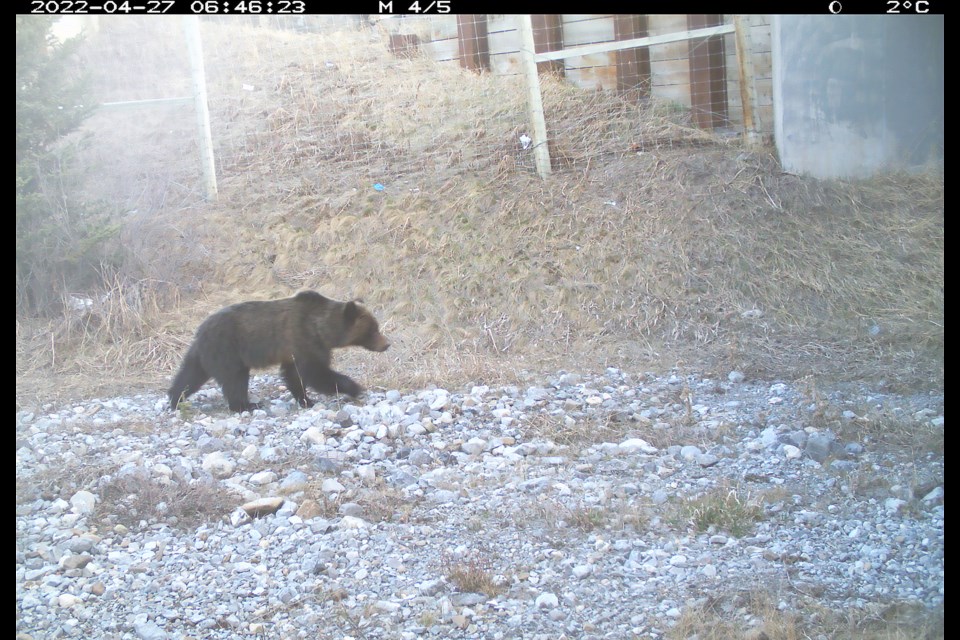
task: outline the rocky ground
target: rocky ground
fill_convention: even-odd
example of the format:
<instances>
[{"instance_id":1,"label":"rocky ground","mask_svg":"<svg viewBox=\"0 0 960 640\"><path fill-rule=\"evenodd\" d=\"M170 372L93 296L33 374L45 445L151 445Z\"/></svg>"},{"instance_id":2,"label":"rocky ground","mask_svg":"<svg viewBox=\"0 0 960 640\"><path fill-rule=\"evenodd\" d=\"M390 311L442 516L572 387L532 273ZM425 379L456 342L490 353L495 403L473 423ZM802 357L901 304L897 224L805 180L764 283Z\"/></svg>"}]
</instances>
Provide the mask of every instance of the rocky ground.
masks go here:
<instances>
[{"instance_id":1,"label":"rocky ground","mask_svg":"<svg viewBox=\"0 0 960 640\"><path fill-rule=\"evenodd\" d=\"M522 386L375 392L349 404L329 398L303 411L270 375L255 378L252 389L269 408L249 414L229 415L218 389L207 387L176 415L160 394L95 400L17 413L17 638L544 638L685 638L720 620L739 635L777 637L777 627L816 637L832 637L831 619L882 620L894 607L942 621L944 590L943 396L937 393L897 396L861 388L818 390L811 385L744 381L736 371L721 380L607 370L599 376L559 373Z\"/></svg>"}]
</instances>

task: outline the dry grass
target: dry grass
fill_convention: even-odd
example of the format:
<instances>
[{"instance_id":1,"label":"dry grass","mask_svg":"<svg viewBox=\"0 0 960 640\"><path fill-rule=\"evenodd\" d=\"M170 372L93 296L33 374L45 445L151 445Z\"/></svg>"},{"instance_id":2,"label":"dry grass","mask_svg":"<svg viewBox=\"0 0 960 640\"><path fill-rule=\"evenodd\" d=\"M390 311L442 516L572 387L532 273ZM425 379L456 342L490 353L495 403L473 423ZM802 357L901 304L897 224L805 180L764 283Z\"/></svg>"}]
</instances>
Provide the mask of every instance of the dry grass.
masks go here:
<instances>
[{"instance_id":1,"label":"dry grass","mask_svg":"<svg viewBox=\"0 0 960 640\"><path fill-rule=\"evenodd\" d=\"M760 640L764 639L799 640L806 636L800 617L796 612L783 612L777 609L776 603L770 601L770 594L743 592L724 597L710 597L700 604L684 609L676 624L669 631L666 637L679 640L694 637L704 640Z\"/></svg>"},{"instance_id":2,"label":"dry grass","mask_svg":"<svg viewBox=\"0 0 960 640\"><path fill-rule=\"evenodd\" d=\"M49 500L57 498L68 500L81 488L97 494L95 517L106 529L118 524L134 529L160 522L179 528L191 529L205 522L215 521L226 516L238 506L236 497L214 481L153 477L146 470L118 473L118 469L89 464L87 460L79 459L75 461L60 461L55 465L43 466L28 476L17 473L16 498L18 504L30 502L40 497Z\"/></svg>"},{"instance_id":3,"label":"dry grass","mask_svg":"<svg viewBox=\"0 0 960 640\"><path fill-rule=\"evenodd\" d=\"M402 388L506 380L565 367L591 371L607 365L653 369L678 366L713 374L736 368L751 376L886 380L893 387L939 387L943 379L943 175L888 176L869 181L820 181L783 173L769 152L749 150L688 126L684 111L631 103L612 93L583 92L555 79L544 79L544 98L559 169L547 182L536 177L516 138L527 122L523 94L514 78L470 72L423 58L394 58L374 33L354 32L304 35L209 22L203 28L220 187L219 202L202 203L188 136L150 134L139 112L91 122L90 196L120 199L129 213L124 232L135 261L125 282L145 282L159 304L133 321L109 319L65 341L61 323L37 327L18 320L18 396L46 380L100 380L142 380L162 389L200 320L216 308L239 300L285 296L309 286L337 298L363 297L395 344L387 355L350 354L343 365L371 386ZM166 65L162 75L145 70L118 84L119 69L103 63L103 91L111 100L138 97L169 77L172 92L179 86L180 53L156 52ZM170 26L163 21L139 22L104 22L90 58L103 62L126 41ZM146 181L136 173L146 164L157 168ZM152 50L135 47L146 60Z\"/></svg>"},{"instance_id":4,"label":"dry grass","mask_svg":"<svg viewBox=\"0 0 960 640\"><path fill-rule=\"evenodd\" d=\"M443 555L441 570L447 580L461 592L466 593L481 593L493 598L504 590L504 586L494 573L492 560L476 551L461 558L455 558L449 555Z\"/></svg>"},{"instance_id":5,"label":"dry grass","mask_svg":"<svg viewBox=\"0 0 960 640\"><path fill-rule=\"evenodd\" d=\"M317 480L310 483L304 494L307 498L313 500L319 507L319 516L326 518L333 518L339 515L341 506L346 503L355 503L361 507L363 519L369 522L408 522L418 501L404 496L401 491L384 485L381 481L377 481L374 487L369 488L349 489L337 494L327 494L322 489L322 480Z\"/></svg>"},{"instance_id":6,"label":"dry grass","mask_svg":"<svg viewBox=\"0 0 960 640\"><path fill-rule=\"evenodd\" d=\"M16 324L17 403L36 404L66 400L76 396L104 391L121 393L130 389L155 385L159 370L172 371L178 364L179 352L185 351L190 336L170 334L166 322L180 310L179 291L168 283L148 281L131 282L116 273L104 277L105 290L85 298L90 303L83 309L74 308L65 300L61 317L43 321L18 318Z\"/></svg>"},{"instance_id":7,"label":"dry grass","mask_svg":"<svg viewBox=\"0 0 960 640\"><path fill-rule=\"evenodd\" d=\"M575 420L572 425L559 416L551 415L547 413L539 413L524 422L524 432L532 439L540 438L552 441L559 445L570 447L575 450L606 442L618 442L623 440L636 428L635 424L615 420L612 415L597 415Z\"/></svg>"},{"instance_id":8,"label":"dry grass","mask_svg":"<svg viewBox=\"0 0 960 640\"><path fill-rule=\"evenodd\" d=\"M540 497L523 503L507 517L512 526L533 531L546 532L553 544L563 545L569 542L569 531L573 530L585 533L596 531L620 532L624 531L639 532L646 530L651 516L650 506L628 498L612 498L601 503L588 503L579 499L565 499ZM477 531L490 529L492 525L489 517L468 522L470 528Z\"/></svg>"},{"instance_id":9,"label":"dry grass","mask_svg":"<svg viewBox=\"0 0 960 640\"><path fill-rule=\"evenodd\" d=\"M736 537L741 537L752 531L755 523L763 518L762 498L753 496L735 487L721 485L696 498L681 500L673 505L671 520L679 526L691 526L698 531L718 530L727 532Z\"/></svg>"},{"instance_id":10,"label":"dry grass","mask_svg":"<svg viewBox=\"0 0 960 640\"><path fill-rule=\"evenodd\" d=\"M944 452L945 438L943 425L934 425L931 419L935 416L943 414L943 406L929 408L917 413L912 413L900 407L892 407L861 402L854 405L833 403L822 394L816 376L807 376L799 380L799 388L804 394L811 409L810 424L820 431L831 430L847 441L886 445L899 449L910 449L917 455L931 453L942 456Z\"/></svg>"},{"instance_id":11,"label":"dry grass","mask_svg":"<svg viewBox=\"0 0 960 640\"><path fill-rule=\"evenodd\" d=\"M155 522L163 522L189 530L203 523L216 521L227 516L238 506L236 498L216 482L211 480L161 482L144 474L130 474L113 478L99 488L100 502L97 507L98 518L112 524L121 523L132 529Z\"/></svg>"},{"instance_id":12,"label":"dry grass","mask_svg":"<svg viewBox=\"0 0 960 640\"><path fill-rule=\"evenodd\" d=\"M848 421L841 421L836 430L845 438L860 442L875 443L890 445L899 449L912 449L918 454L933 453L939 456L944 455L945 437L943 426L935 426L928 420L923 420L898 412L867 407L855 412L856 417Z\"/></svg>"},{"instance_id":13,"label":"dry grass","mask_svg":"<svg viewBox=\"0 0 960 640\"><path fill-rule=\"evenodd\" d=\"M779 607L774 593L755 591L741 591L707 598L684 609L676 624L667 633L668 638L680 640L694 637L704 640L790 640L817 637L827 637L842 640L936 640L944 637L944 613L942 608L928 609L919 603L899 602L871 605L864 609L831 610L815 602L802 599L799 606Z\"/></svg>"},{"instance_id":14,"label":"dry grass","mask_svg":"<svg viewBox=\"0 0 960 640\"><path fill-rule=\"evenodd\" d=\"M871 611L836 613L834 619L841 621L833 637L843 640L867 639L874 640L937 640L945 637L944 606L929 609L917 602L896 601L875 606ZM831 616L827 615L822 617L830 620Z\"/></svg>"}]
</instances>

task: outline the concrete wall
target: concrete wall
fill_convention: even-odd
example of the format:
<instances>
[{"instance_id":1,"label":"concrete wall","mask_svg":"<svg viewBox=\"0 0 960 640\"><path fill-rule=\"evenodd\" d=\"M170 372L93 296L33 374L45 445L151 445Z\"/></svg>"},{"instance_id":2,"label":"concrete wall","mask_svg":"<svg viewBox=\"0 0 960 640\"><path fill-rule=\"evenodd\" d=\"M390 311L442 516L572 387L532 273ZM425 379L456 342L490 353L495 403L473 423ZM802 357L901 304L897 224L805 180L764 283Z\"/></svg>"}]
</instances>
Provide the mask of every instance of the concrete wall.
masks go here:
<instances>
[{"instance_id":1,"label":"concrete wall","mask_svg":"<svg viewBox=\"0 0 960 640\"><path fill-rule=\"evenodd\" d=\"M772 33L775 139L785 170L821 177L862 177L886 170L913 169L943 165L944 125L944 61L943 16L774 16Z\"/></svg>"}]
</instances>

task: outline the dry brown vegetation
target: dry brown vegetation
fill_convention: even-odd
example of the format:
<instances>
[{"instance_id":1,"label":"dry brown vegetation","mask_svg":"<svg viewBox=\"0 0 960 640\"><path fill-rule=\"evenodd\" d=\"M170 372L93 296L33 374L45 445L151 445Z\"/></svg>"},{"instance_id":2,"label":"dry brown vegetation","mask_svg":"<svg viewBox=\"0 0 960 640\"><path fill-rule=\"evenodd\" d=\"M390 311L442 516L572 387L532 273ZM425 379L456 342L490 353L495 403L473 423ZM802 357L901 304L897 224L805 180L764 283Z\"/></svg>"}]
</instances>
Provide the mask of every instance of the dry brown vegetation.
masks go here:
<instances>
[{"instance_id":1,"label":"dry brown vegetation","mask_svg":"<svg viewBox=\"0 0 960 640\"><path fill-rule=\"evenodd\" d=\"M738 488L721 484L698 498L681 500L675 504L669 518L676 526L692 526L698 531L702 532L712 529L728 532L737 537L742 537L753 530L754 523L764 518L763 496L752 496Z\"/></svg>"},{"instance_id":2,"label":"dry brown vegetation","mask_svg":"<svg viewBox=\"0 0 960 640\"><path fill-rule=\"evenodd\" d=\"M202 201L189 109L105 110L87 123L88 196L126 210L122 240L129 256L124 268L105 277L105 294L87 314L44 323L17 319L18 398L21 404L131 387L163 390L200 319L225 303L282 296L306 286L341 299L360 296L378 315L394 346L388 354L345 354L343 368L373 386L405 388L504 381L560 368L592 370L609 364L632 370L682 369L722 375L734 367L756 377L883 380L896 387L940 387L943 380L943 175L895 175L857 182L821 181L783 173L769 150L748 149L688 126L684 111L655 103L638 106L610 93L585 92L553 78L544 78L544 102L557 165L554 177L542 182L516 141L528 118L519 79L470 72L422 58L395 58L375 31L345 31L324 35L253 29L228 21L202 23L220 196L215 204ZM188 75L176 21L104 20L87 45L103 101L186 94Z\"/></svg>"},{"instance_id":3,"label":"dry brown vegetation","mask_svg":"<svg viewBox=\"0 0 960 640\"><path fill-rule=\"evenodd\" d=\"M772 594L766 591L732 590L724 596L705 597L685 608L677 622L665 636L671 639L684 639L694 637L707 640L790 640L814 637L825 637L847 640L935 640L944 637L944 618L942 609L930 612L918 603L875 604L865 611L855 610L840 612L824 609L811 599L801 610L779 606Z\"/></svg>"},{"instance_id":4,"label":"dry brown vegetation","mask_svg":"<svg viewBox=\"0 0 960 640\"><path fill-rule=\"evenodd\" d=\"M504 586L495 573L492 559L477 551L473 551L461 558L455 558L450 555L445 555L442 561L441 571L449 582L460 592L467 593L483 593L492 598L504 590Z\"/></svg>"}]
</instances>

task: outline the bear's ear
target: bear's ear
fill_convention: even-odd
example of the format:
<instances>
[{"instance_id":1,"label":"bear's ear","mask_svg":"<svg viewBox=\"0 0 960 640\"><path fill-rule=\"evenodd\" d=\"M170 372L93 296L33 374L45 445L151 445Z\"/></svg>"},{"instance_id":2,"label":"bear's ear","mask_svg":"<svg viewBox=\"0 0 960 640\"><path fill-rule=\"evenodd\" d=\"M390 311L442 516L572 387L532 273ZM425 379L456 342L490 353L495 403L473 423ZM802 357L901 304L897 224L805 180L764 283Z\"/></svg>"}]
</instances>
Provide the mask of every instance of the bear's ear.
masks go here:
<instances>
[{"instance_id":1,"label":"bear's ear","mask_svg":"<svg viewBox=\"0 0 960 640\"><path fill-rule=\"evenodd\" d=\"M345 304L344 313L344 317L346 321L350 324L354 322L360 313L360 310L358 306L355 301L350 301Z\"/></svg>"}]
</instances>

